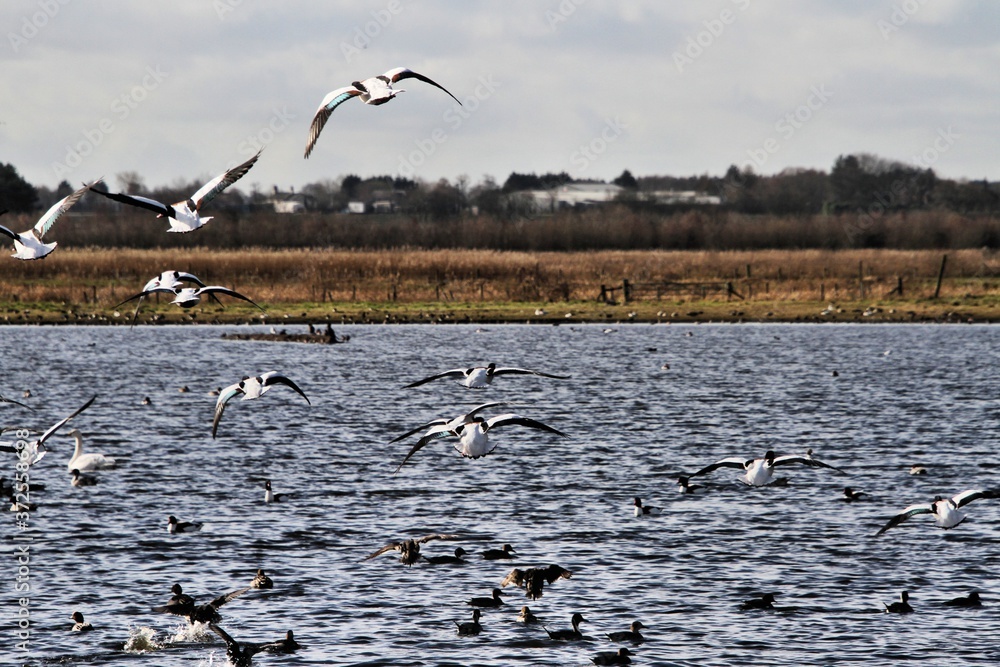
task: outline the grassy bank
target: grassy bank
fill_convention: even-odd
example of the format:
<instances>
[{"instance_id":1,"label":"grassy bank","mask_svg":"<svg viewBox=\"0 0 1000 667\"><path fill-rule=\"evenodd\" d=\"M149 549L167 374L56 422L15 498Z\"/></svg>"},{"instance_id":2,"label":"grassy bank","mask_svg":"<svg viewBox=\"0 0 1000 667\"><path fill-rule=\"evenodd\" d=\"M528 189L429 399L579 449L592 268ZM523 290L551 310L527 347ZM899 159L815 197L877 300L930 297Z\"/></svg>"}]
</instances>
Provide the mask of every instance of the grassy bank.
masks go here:
<instances>
[{"instance_id":1,"label":"grassy bank","mask_svg":"<svg viewBox=\"0 0 1000 667\"><path fill-rule=\"evenodd\" d=\"M948 251L939 296L934 299L943 253L936 251L861 250L774 250L746 252L608 251L570 253L534 253L458 250L431 251L402 249L385 251L313 250L237 250L174 249L150 250L60 249L41 262L0 261L0 318L7 322L46 321L123 321L132 310L124 305L116 318L114 305L135 293L155 274L170 269L192 272L208 283L230 286L265 306L269 321L627 321L746 320L827 321L1000 320L1000 257L988 250ZM260 321L259 312L224 296L225 308L209 302L184 312L155 297L143 305L141 320L215 322ZM628 281L629 299L625 299L624 281ZM836 308L821 315L831 302Z\"/></svg>"}]
</instances>

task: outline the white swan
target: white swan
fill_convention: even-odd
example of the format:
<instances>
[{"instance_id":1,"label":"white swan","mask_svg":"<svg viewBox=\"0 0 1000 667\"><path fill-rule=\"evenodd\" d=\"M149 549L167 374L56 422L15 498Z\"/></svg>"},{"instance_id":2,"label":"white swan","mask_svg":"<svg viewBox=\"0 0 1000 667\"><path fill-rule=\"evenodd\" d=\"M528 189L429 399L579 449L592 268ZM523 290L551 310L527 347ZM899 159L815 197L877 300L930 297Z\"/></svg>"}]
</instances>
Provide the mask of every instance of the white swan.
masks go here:
<instances>
[{"instance_id":1,"label":"white swan","mask_svg":"<svg viewBox=\"0 0 1000 667\"><path fill-rule=\"evenodd\" d=\"M322 130L333 111L341 104L354 97L360 97L361 101L369 105L380 105L386 103L404 90L393 89L392 84L407 78L414 78L439 88L461 105L460 101L442 86L427 77L399 66L373 78L353 82L350 86L339 88L327 94L322 101L311 123L304 158L309 157Z\"/></svg>"},{"instance_id":2,"label":"white swan","mask_svg":"<svg viewBox=\"0 0 1000 667\"><path fill-rule=\"evenodd\" d=\"M83 449L82 435L79 429L74 428L65 435L75 438L75 449L72 457L67 464L67 470L71 472L72 470L76 469L82 472L103 469L114 468L117 461L113 458L100 453L85 453Z\"/></svg>"},{"instance_id":3,"label":"white swan","mask_svg":"<svg viewBox=\"0 0 1000 667\"><path fill-rule=\"evenodd\" d=\"M1 225L0 233L13 239L15 252L12 257L23 260L33 260L43 258L53 252L57 245L56 241L48 244L43 242L43 235L89 190L102 180L99 179L82 187L53 205L38 221L32 228L19 234ZM0 211L0 215L8 211Z\"/></svg>"},{"instance_id":4,"label":"white swan","mask_svg":"<svg viewBox=\"0 0 1000 667\"><path fill-rule=\"evenodd\" d=\"M246 174L259 158L261 151L257 152L252 158L214 178L201 188L189 199L169 205L148 198L94 190L98 194L122 203L156 212L158 218L167 217L170 225L168 232L187 233L204 226L212 217L201 217L200 210L218 195Z\"/></svg>"}]
</instances>

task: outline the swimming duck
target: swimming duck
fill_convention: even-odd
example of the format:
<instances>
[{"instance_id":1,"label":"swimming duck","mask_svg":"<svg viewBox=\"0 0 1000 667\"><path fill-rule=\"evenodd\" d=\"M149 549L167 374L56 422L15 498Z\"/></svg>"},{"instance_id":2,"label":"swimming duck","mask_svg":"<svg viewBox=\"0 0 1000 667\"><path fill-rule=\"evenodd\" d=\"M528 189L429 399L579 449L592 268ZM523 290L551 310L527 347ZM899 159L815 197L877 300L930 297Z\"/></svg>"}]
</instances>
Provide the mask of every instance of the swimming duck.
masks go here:
<instances>
[{"instance_id":1,"label":"swimming duck","mask_svg":"<svg viewBox=\"0 0 1000 667\"><path fill-rule=\"evenodd\" d=\"M225 388L217 399L212 429L212 437L216 438L217 428L229 399L241 394L241 401L250 400L259 398L266 393L274 386L280 384L290 387L307 401L311 406L311 401L299 387L289 378L275 371L270 371L254 377L245 376L241 381Z\"/></svg>"},{"instance_id":2,"label":"swimming duck","mask_svg":"<svg viewBox=\"0 0 1000 667\"><path fill-rule=\"evenodd\" d=\"M634 509L633 514L637 518L647 515L659 514L662 510L655 506L643 505L641 498L635 496L633 503Z\"/></svg>"},{"instance_id":3,"label":"swimming duck","mask_svg":"<svg viewBox=\"0 0 1000 667\"><path fill-rule=\"evenodd\" d=\"M501 581L501 588L505 588L508 584L524 588L526 597L534 600L542 597L545 582L551 584L560 579L568 579L572 577L572 572L554 564L544 567L536 567L523 570L515 568Z\"/></svg>"},{"instance_id":4,"label":"swimming duck","mask_svg":"<svg viewBox=\"0 0 1000 667\"><path fill-rule=\"evenodd\" d=\"M273 580L267 575L263 569L257 569L256 575L250 583L250 587L256 589L273 589Z\"/></svg>"},{"instance_id":5,"label":"swimming duck","mask_svg":"<svg viewBox=\"0 0 1000 667\"><path fill-rule=\"evenodd\" d=\"M616 652L599 652L590 659L596 665L626 665L631 664L630 652L628 648L622 647Z\"/></svg>"},{"instance_id":6,"label":"swimming duck","mask_svg":"<svg viewBox=\"0 0 1000 667\"><path fill-rule=\"evenodd\" d=\"M474 636L479 634L482 630L482 625L480 624L481 612L479 608L473 610L472 621L463 623L455 622L457 629L457 634L460 636Z\"/></svg>"},{"instance_id":7,"label":"swimming duck","mask_svg":"<svg viewBox=\"0 0 1000 667\"><path fill-rule=\"evenodd\" d=\"M168 518L168 533L173 534L196 532L200 531L203 526L203 522L180 522L175 516L171 515Z\"/></svg>"},{"instance_id":8,"label":"swimming duck","mask_svg":"<svg viewBox=\"0 0 1000 667\"><path fill-rule=\"evenodd\" d=\"M609 633L606 635L612 642L629 641L636 643L642 643L644 639L639 631L645 627L640 620L636 620L631 623L628 631L621 631Z\"/></svg>"},{"instance_id":9,"label":"swimming duck","mask_svg":"<svg viewBox=\"0 0 1000 667\"><path fill-rule=\"evenodd\" d=\"M454 555L424 556L423 559L432 564L461 564L466 562L463 557L467 552L461 547L457 547L454 551Z\"/></svg>"},{"instance_id":10,"label":"swimming duck","mask_svg":"<svg viewBox=\"0 0 1000 667\"><path fill-rule=\"evenodd\" d=\"M530 610L528 606L522 606L522 607L516 621L525 624L530 624L539 623L540 619Z\"/></svg>"},{"instance_id":11,"label":"swimming duck","mask_svg":"<svg viewBox=\"0 0 1000 667\"><path fill-rule=\"evenodd\" d=\"M915 464L910 467L909 472L910 475L924 475L928 473L928 472L925 466Z\"/></svg>"},{"instance_id":12,"label":"swimming duck","mask_svg":"<svg viewBox=\"0 0 1000 667\"><path fill-rule=\"evenodd\" d=\"M384 546L366 556L362 561L369 560L389 551L396 551L400 552L400 561L406 565L410 566L420 560L420 545L429 541L439 539L458 539L459 535L445 534L432 534L414 539L407 539L391 543Z\"/></svg>"},{"instance_id":13,"label":"swimming duck","mask_svg":"<svg viewBox=\"0 0 1000 667\"><path fill-rule=\"evenodd\" d=\"M24 389L22 393L22 397L25 398L29 398L33 395L30 389Z\"/></svg>"},{"instance_id":14,"label":"swimming duck","mask_svg":"<svg viewBox=\"0 0 1000 667\"><path fill-rule=\"evenodd\" d=\"M23 450L28 453L24 455L29 459L29 465L33 465L43 459L47 452L44 442L69 421L87 409L96 400L96 395L67 417L59 421L43 433L35 440L27 444Z\"/></svg>"},{"instance_id":15,"label":"swimming duck","mask_svg":"<svg viewBox=\"0 0 1000 667\"><path fill-rule=\"evenodd\" d=\"M486 366L447 370L406 385L405 388L413 388L438 379L449 377L462 378L459 383L468 388L484 388L490 385L496 376L505 375L532 375L557 379L570 379L570 376L555 375L535 370L512 367L498 367L492 362Z\"/></svg>"},{"instance_id":16,"label":"swimming duck","mask_svg":"<svg viewBox=\"0 0 1000 667\"><path fill-rule=\"evenodd\" d=\"M165 606L152 607L152 611L158 613L167 613L173 615L186 617L191 625L199 622L217 623L222 619L218 611L219 608L250 590L249 586L226 593L215 598L209 602L199 605L191 597L183 593L179 584L175 584L171 589L173 594Z\"/></svg>"},{"instance_id":17,"label":"swimming duck","mask_svg":"<svg viewBox=\"0 0 1000 667\"><path fill-rule=\"evenodd\" d=\"M494 560L513 559L517 557L515 550L511 545L504 543L500 549L488 549L482 552L482 557L486 560Z\"/></svg>"},{"instance_id":18,"label":"swimming duck","mask_svg":"<svg viewBox=\"0 0 1000 667\"><path fill-rule=\"evenodd\" d=\"M910 613L914 611L910 604L908 603L909 597L908 591L902 591L900 595L900 600L889 604L884 604L886 613Z\"/></svg>"},{"instance_id":19,"label":"swimming duck","mask_svg":"<svg viewBox=\"0 0 1000 667\"><path fill-rule=\"evenodd\" d=\"M170 226L168 232L186 233L202 227L212 219L212 217L201 217L201 209L248 172L258 159L261 154L259 150L252 158L214 178L203 186L188 199L171 205L144 197L93 190L98 194L118 202L156 212L158 218L167 217Z\"/></svg>"},{"instance_id":20,"label":"swimming duck","mask_svg":"<svg viewBox=\"0 0 1000 667\"><path fill-rule=\"evenodd\" d=\"M488 608L495 608L503 605L504 603L501 598L504 594L500 589L494 588L491 597L474 597L467 601L467 604L472 606Z\"/></svg>"},{"instance_id":21,"label":"swimming duck","mask_svg":"<svg viewBox=\"0 0 1000 667\"><path fill-rule=\"evenodd\" d=\"M763 458L753 459L746 459L739 457L732 457L724 459L705 467L690 476L697 476L711 472L721 467L730 467L746 470L739 480L751 486L763 486L777 482L774 478L774 468L779 465L802 464L813 467L828 468L843 474L842 470L813 458L810 454L802 455L788 455L776 457L774 452L769 450L765 454Z\"/></svg>"},{"instance_id":22,"label":"swimming duck","mask_svg":"<svg viewBox=\"0 0 1000 667\"><path fill-rule=\"evenodd\" d=\"M4 226L0 226L0 234L7 236L13 240L15 253L10 256L22 260L29 260L42 259L52 252L57 246L56 242L47 244L43 242L43 237L59 219L65 215L74 204L88 191L102 180L98 180L86 185L59 201L47 210L31 229L21 233L16 233ZM8 211L0 211L0 216Z\"/></svg>"},{"instance_id":23,"label":"swimming duck","mask_svg":"<svg viewBox=\"0 0 1000 667\"><path fill-rule=\"evenodd\" d=\"M743 610L757 610L774 609L775 593L766 593L758 597L747 600L741 603L740 608Z\"/></svg>"},{"instance_id":24,"label":"swimming duck","mask_svg":"<svg viewBox=\"0 0 1000 667\"><path fill-rule=\"evenodd\" d=\"M145 406L146 405L150 405L152 404L152 400L149 396L145 396L141 401L140 404Z\"/></svg>"},{"instance_id":25,"label":"swimming duck","mask_svg":"<svg viewBox=\"0 0 1000 667\"><path fill-rule=\"evenodd\" d=\"M982 607L982 602L979 593L974 591L965 596L959 597L948 600L943 603L946 606L969 608L976 607Z\"/></svg>"},{"instance_id":26,"label":"swimming duck","mask_svg":"<svg viewBox=\"0 0 1000 667\"><path fill-rule=\"evenodd\" d=\"M578 640L583 639L583 634L580 632L578 627L581 622L586 622L586 619L579 613L574 613L571 619L572 629L550 630L544 626L543 627L551 639L567 641Z\"/></svg>"},{"instance_id":27,"label":"swimming duck","mask_svg":"<svg viewBox=\"0 0 1000 667\"><path fill-rule=\"evenodd\" d=\"M71 477L71 485L75 487L92 486L96 485L99 480L95 477L81 474L78 469L75 468L70 471Z\"/></svg>"},{"instance_id":28,"label":"swimming duck","mask_svg":"<svg viewBox=\"0 0 1000 667\"><path fill-rule=\"evenodd\" d=\"M335 109L341 104L354 97L359 97L361 101L368 105L380 105L389 101L404 90L392 88L392 84L405 79L413 78L439 88L461 105L458 99L443 87L425 76L403 67L397 67L377 76L360 81L355 81L351 85L333 90L324 97L311 122L307 143L304 154L305 159L309 157L324 126Z\"/></svg>"},{"instance_id":29,"label":"swimming duck","mask_svg":"<svg viewBox=\"0 0 1000 667\"><path fill-rule=\"evenodd\" d=\"M265 487L264 502L267 504L279 502L284 498L290 494L284 493L274 493L272 489L271 480L265 480Z\"/></svg>"},{"instance_id":30,"label":"swimming duck","mask_svg":"<svg viewBox=\"0 0 1000 667\"><path fill-rule=\"evenodd\" d=\"M84 453L81 432L75 428L66 433L67 437L73 437L75 440L75 449L73 455L67 464L67 469L71 471L75 468L80 471L88 471L113 468L116 466L116 460L113 458L100 453Z\"/></svg>"},{"instance_id":31,"label":"swimming duck","mask_svg":"<svg viewBox=\"0 0 1000 667\"><path fill-rule=\"evenodd\" d=\"M292 630L287 630L285 639L261 645L260 651L270 653L282 653L284 654L293 653L302 646L295 641Z\"/></svg>"},{"instance_id":32,"label":"swimming duck","mask_svg":"<svg viewBox=\"0 0 1000 667\"><path fill-rule=\"evenodd\" d=\"M678 488L678 492L684 494L692 494L703 487L700 485L691 485L687 476L681 476L677 478Z\"/></svg>"},{"instance_id":33,"label":"swimming duck","mask_svg":"<svg viewBox=\"0 0 1000 667\"><path fill-rule=\"evenodd\" d=\"M899 514L893 517L876 533L876 537L881 535L891 528L898 525L914 515L928 513L934 515L937 526L943 529L954 528L963 522L967 517L965 513L958 510L974 500L982 498L993 499L1000 496L996 491L969 489L947 499L937 495L931 503L912 505L906 508Z\"/></svg>"},{"instance_id":34,"label":"swimming duck","mask_svg":"<svg viewBox=\"0 0 1000 667\"><path fill-rule=\"evenodd\" d=\"M70 631L77 632L85 632L93 630L93 626L89 622L85 622L83 614L79 611L75 611L70 618L75 622Z\"/></svg>"},{"instance_id":35,"label":"swimming duck","mask_svg":"<svg viewBox=\"0 0 1000 667\"><path fill-rule=\"evenodd\" d=\"M860 500L863 496L867 496L866 492L856 491L851 488L853 487L844 487L842 499L847 502L851 502Z\"/></svg>"}]
</instances>

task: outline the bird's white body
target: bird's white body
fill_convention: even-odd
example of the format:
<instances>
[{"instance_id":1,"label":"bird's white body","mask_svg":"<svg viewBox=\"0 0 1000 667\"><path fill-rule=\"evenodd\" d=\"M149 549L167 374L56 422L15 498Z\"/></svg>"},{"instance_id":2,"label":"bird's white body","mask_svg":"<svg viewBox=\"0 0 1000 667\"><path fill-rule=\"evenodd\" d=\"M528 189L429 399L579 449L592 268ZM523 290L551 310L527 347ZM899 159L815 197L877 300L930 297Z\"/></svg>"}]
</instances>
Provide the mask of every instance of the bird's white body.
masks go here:
<instances>
[{"instance_id":1,"label":"bird's white body","mask_svg":"<svg viewBox=\"0 0 1000 667\"><path fill-rule=\"evenodd\" d=\"M496 443L491 443L487 432L488 428L484 431L484 422L475 422L475 423L464 425L459 435L459 441L455 444L455 448L462 456L475 459L486 455L493 451L496 447Z\"/></svg>"},{"instance_id":2,"label":"bird's white body","mask_svg":"<svg viewBox=\"0 0 1000 667\"><path fill-rule=\"evenodd\" d=\"M101 453L85 453L83 447L81 432L77 429L72 429L67 435L75 438L75 449L72 457L67 464L67 470L71 472L74 469L84 472L93 470L113 468L116 466L116 460Z\"/></svg>"},{"instance_id":3,"label":"bird's white body","mask_svg":"<svg viewBox=\"0 0 1000 667\"><path fill-rule=\"evenodd\" d=\"M86 185L59 201L51 207L46 212L31 229L21 233L16 233L0 225L0 233L12 239L15 251L11 256L21 260L29 260L42 259L55 250L57 242L46 243L42 240L45 233L89 190L102 179Z\"/></svg>"},{"instance_id":4,"label":"bird's white body","mask_svg":"<svg viewBox=\"0 0 1000 667\"><path fill-rule=\"evenodd\" d=\"M201 287L205 286L203 282L192 274L178 271L166 271L147 282L142 291L147 292L156 290L165 289L176 291L177 288L183 287L185 282L192 282Z\"/></svg>"},{"instance_id":5,"label":"bird's white body","mask_svg":"<svg viewBox=\"0 0 1000 667\"><path fill-rule=\"evenodd\" d=\"M917 504L906 507L903 511L891 518L887 524L880 529L876 536L881 535L891 528L900 524L912 516L920 514L933 514L938 527L944 529L954 528L960 524L967 518L967 514L959 509L979 498L994 499L1000 496L996 491L971 489L959 493L949 499L938 496L930 503Z\"/></svg>"},{"instance_id":6,"label":"bird's white body","mask_svg":"<svg viewBox=\"0 0 1000 667\"><path fill-rule=\"evenodd\" d=\"M15 253L10 256L23 260L31 260L43 258L55 250L57 246L57 242L45 243L34 235L33 230L22 233L14 240Z\"/></svg>"},{"instance_id":7,"label":"bird's white body","mask_svg":"<svg viewBox=\"0 0 1000 667\"><path fill-rule=\"evenodd\" d=\"M730 457L716 462L691 475L692 476L702 475L722 467L741 468L745 473L738 478L748 486L765 486L776 482L774 475L774 468L779 465L802 464L812 467L818 467L829 468L839 472L843 472L833 466L822 462L812 457L811 451L804 455L791 455L775 456L773 451L768 451L763 458L747 459L740 457Z\"/></svg>"}]
</instances>

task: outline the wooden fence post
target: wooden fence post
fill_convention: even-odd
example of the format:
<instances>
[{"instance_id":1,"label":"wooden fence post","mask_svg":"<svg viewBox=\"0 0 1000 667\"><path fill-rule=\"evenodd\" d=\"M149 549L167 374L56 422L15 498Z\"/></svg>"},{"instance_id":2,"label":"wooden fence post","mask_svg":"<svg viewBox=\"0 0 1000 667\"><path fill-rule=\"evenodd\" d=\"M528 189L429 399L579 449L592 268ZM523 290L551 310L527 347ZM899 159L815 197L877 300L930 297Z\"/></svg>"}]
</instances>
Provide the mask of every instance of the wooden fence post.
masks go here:
<instances>
[{"instance_id":1,"label":"wooden fence post","mask_svg":"<svg viewBox=\"0 0 1000 667\"><path fill-rule=\"evenodd\" d=\"M940 291L946 266L947 254L943 255L940 267L935 291L934 296L935 299L939 298Z\"/></svg>"},{"instance_id":2,"label":"wooden fence post","mask_svg":"<svg viewBox=\"0 0 1000 667\"><path fill-rule=\"evenodd\" d=\"M631 295L630 290L630 284L628 279L623 279L622 287L623 295L623 302L627 304L630 300Z\"/></svg>"}]
</instances>

